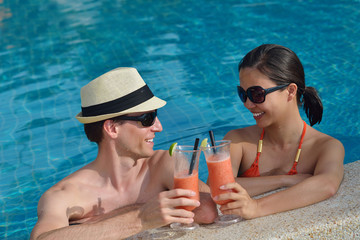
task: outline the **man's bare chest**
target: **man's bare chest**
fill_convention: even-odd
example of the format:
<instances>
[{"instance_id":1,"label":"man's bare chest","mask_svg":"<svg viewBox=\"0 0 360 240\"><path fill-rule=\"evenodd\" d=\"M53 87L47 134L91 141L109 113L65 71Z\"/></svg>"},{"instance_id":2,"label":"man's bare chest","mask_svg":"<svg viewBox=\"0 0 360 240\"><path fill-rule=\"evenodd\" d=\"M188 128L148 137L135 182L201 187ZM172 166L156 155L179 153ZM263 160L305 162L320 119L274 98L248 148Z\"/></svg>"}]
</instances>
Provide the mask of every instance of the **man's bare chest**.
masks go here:
<instances>
[{"instance_id":1,"label":"man's bare chest","mask_svg":"<svg viewBox=\"0 0 360 240\"><path fill-rule=\"evenodd\" d=\"M111 212L116 209L135 204L142 204L157 196L161 191L165 190L161 183L147 179L143 179L143 180L127 186L119 190L111 187L84 187L77 196L77 200L67 210L67 214L69 218L70 222L75 222L80 223L88 220Z\"/></svg>"}]
</instances>

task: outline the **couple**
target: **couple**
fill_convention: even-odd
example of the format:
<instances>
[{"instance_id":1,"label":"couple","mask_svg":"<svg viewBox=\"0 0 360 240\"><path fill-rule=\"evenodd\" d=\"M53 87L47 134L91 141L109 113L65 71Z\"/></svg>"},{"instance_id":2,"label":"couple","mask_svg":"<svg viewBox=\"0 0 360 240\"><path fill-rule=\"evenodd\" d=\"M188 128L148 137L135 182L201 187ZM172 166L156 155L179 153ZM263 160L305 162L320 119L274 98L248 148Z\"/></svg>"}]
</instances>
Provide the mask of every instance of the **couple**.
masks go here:
<instances>
[{"instance_id":1,"label":"couple","mask_svg":"<svg viewBox=\"0 0 360 240\"><path fill-rule=\"evenodd\" d=\"M31 234L31 239L113 239L125 238L145 230L162 226L175 222L188 223L195 221L201 223L212 223L217 215L216 207L210 196L208 186L200 181L199 189L201 193L200 202L186 198L192 195L192 191L181 189L173 189L173 162L167 151L153 151L155 133L163 130L156 111L167 103L154 95L134 68L117 68L95 79L81 89L81 102L82 110L76 117L84 126L85 132L89 140L98 143L98 154L95 160L62 180L43 194L38 204L38 220ZM314 88L305 86L304 70L296 54L289 49L278 45L264 44L249 52L240 62L238 94L245 107L253 113L256 125L231 131L223 138L231 140L231 156L233 172L237 182L223 186L234 191L220 196L219 200L232 199L233 201L219 208L225 214L236 214L249 219L306 206L327 199L336 193L342 180L344 149L339 141L310 127L322 120L322 104ZM256 200L252 196L287 186L284 190ZM303 105L311 126L307 125L301 118L298 110ZM185 205L198 207L192 212L174 207Z\"/></svg>"}]
</instances>

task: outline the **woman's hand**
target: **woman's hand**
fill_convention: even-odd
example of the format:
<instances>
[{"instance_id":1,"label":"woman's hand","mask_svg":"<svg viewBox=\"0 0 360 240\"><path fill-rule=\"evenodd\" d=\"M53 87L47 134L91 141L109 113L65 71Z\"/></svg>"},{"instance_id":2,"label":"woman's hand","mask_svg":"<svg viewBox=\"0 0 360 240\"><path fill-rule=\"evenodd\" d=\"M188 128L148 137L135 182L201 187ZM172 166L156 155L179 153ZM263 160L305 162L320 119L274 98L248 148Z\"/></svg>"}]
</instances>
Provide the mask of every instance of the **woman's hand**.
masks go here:
<instances>
[{"instance_id":1,"label":"woman's hand","mask_svg":"<svg viewBox=\"0 0 360 240\"><path fill-rule=\"evenodd\" d=\"M239 185L238 183L234 182L235 183L230 183L220 187L223 190L232 190L232 192L225 193L220 195L216 196L214 200L233 200L233 201L223 205L220 207L220 211L224 214L235 214L240 216L245 219L250 219L258 217L259 215L258 203L256 199L252 199L244 188Z\"/></svg>"}]
</instances>

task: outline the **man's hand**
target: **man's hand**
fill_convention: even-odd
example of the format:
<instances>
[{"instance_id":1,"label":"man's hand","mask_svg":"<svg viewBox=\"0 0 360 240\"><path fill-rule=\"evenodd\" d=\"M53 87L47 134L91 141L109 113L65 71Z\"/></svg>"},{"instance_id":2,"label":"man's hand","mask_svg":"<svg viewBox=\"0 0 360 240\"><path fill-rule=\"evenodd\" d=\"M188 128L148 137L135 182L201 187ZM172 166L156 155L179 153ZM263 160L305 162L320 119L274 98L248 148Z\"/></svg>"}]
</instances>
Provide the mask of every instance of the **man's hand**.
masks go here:
<instances>
[{"instance_id":1,"label":"man's hand","mask_svg":"<svg viewBox=\"0 0 360 240\"><path fill-rule=\"evenodd\" d=\"M145 204L141 207L139 216L141 220L144 230L152 228L160 227L175 222L188 224L194 222L194 213L183 209L176 209L176 207L183 206L192 206L196 207L200 206L200 202L196 200L185 198L188 197L194 196L194 192L190 190L180 189L175 189L168 191L164 191L158 194L158 196L154 198L150 201Z\"/></svg>"}]
</instances>

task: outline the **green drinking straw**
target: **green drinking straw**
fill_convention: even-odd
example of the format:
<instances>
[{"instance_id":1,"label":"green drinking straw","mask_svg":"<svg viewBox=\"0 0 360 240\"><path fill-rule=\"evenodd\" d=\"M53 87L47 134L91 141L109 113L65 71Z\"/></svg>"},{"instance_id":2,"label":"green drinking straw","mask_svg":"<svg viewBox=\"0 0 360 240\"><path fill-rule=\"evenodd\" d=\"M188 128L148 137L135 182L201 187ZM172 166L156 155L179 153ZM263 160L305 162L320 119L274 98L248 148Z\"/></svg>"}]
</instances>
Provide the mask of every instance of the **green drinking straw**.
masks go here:
<instances>
[{"instance_id":1,"label":"green drinking straw","mask_svg":"<svg viewBox=\"0 0 360 240\"><path fill-rule=\"evenodd\" d=\"M192 174L195 162L196 154L196 152L193 152L193 153L190 165L189 174L190 175ZM195 140L194 147L194 151L198 149L199 139L200 138L196 138Z\"/></svg>"}]
</instances>

